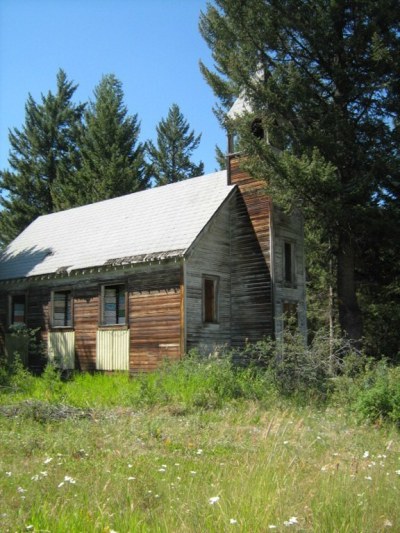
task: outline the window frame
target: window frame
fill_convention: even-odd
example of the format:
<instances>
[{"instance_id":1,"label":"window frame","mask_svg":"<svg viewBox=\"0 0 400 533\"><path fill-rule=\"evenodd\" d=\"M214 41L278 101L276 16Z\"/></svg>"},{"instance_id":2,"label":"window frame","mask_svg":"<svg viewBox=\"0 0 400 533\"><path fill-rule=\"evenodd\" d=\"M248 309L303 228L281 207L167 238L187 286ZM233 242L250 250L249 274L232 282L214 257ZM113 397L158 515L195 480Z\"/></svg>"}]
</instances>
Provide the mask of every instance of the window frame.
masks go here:
<instances>
[{"instance_id":1,"label":"window frame","mask_svg":"<svg viewBox=\"0 0 400 533\"><path fill-rule=\"evenodd\" d=\"M219 324L219 291L220 277L215 275L203 274L202 277L202 320L203 324ZM206 282L212 282L213 286L213 305L212 303L213 315L212 320L209 320L207 316L206 291Z\"/></svg>"},{"instance_id":2,"label":"window frame","mask_svg":"<svg viewBox=\"0 0 400 533\"><path fill-rule=\"evenodd\" d=\"M50 321L51 329L58 330L62 329L63 330L74 329L74 296L72 288L58 288L51 291L51 308ZM70 297L70 325L55 325L55 293L69 293Z\"/></svg>"},{"instance_id":3,"label":"window frame","mask_svg":"<svg viewBox=\"0 0 400 533\"><path fill-rule=\"evenodd\" d=\"M8 314L7 319L8 323L8 327L21 325L27 327L27 322L28 300L28 295L26 291L19 291L17 292L13 292L8 294ZM14 313L14 309L13 305L16 297L24 297L24 322L13 322Z\"/></svg>"},{"instance_id":4,"label":"window frame","mask_svg":"<svg viewBox=\"0 0 400 533\"><path fill-rule=\"evenodd\" d=\"M283 256L282 264L283 270L282 274L284 286L290 288L296 288L296 273L295 246L295 242L287 239L286 238L283 242L282 258ZM287 267L287 247L290 247L290 272L288 272ZM290 274L290 276L287 275Z\"/></svg>"},{"instance_id":5,"label":"window frame","mask_svg":"<svg viewBox=\"0 0 400 533\"><path fill-rule=\"evenodd\" d=\"M124 328L128 327L128 293L126 283L122 282L114 282L109 283L105 283L100 286L100 299L99 322L99 327L104 328ZM106 289L115 288L117 287L121 288L124 294L124 305L125 317L123 323L116 322L112 323L105 322L105 293ZM117 312L118 306L116 312L116 319L117 317Z\"/></svg>"}]
</instances>

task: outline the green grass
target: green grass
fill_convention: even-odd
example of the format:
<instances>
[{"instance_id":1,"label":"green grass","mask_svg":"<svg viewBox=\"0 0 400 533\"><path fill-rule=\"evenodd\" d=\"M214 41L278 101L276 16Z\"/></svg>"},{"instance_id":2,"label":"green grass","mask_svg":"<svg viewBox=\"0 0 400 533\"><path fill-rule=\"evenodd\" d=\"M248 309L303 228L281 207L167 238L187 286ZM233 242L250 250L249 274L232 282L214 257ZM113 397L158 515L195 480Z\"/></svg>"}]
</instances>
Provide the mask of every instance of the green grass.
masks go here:
<instances>
[{"instance_id":1,"label":"green grass","mask_svg":"<svg viewBox=\"0 0 400 533\"><path fill-rule=\"evenodd\" d=\"M300 408L293 400L279 396L268 376L248 370L233 372L223 361L204 364L188 360L184 365L167 367L160 372L134 379L124 375L76 375L72 381L63 382L49 369L42 378L29 377L20 370L9 385L0 391L0 531L101 532L255 532L276 531L359 532L400 531L400 434L394 425L358 425L344 408L311 403Z\"/></svg>"}]
</instances>

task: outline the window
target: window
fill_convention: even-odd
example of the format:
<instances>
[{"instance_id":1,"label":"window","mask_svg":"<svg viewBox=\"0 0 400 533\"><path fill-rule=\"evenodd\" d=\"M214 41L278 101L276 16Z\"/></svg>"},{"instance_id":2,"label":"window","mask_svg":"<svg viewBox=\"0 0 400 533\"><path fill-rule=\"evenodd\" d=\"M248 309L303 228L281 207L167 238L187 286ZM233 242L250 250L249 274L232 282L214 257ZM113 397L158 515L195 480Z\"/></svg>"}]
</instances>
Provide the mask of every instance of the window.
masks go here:
<instances>
[{"instance_id":1,"label":"window","mask_svg":"<svg viewBox=\"0 0 400 533\"><path fill-rule=\"evenodd\" d=\"M126 322L126 305L125 286L123 285L102 286L102 300L101 325L124 325Z\"/></svg>"},{"instance_id":2,"label":"window","mask_svg":"<svg viewBox=\"0 0 400 533\"><path fill-rule=\"evenodd\" d=\"M284 282L286 286L294 286L294 247L293 243L288 242L284 242L284 256L283 260L284 266L284 273L283 271L284 278Z\"/></svg>"},{"instance_id":3,"label":"window","mask_svg":"<svg viewBox=\"0 0 400 533\"><path fill-rule=\"evenodd\" d=\"M26 325L26 298L24 294L20 294L18 295L11 295L10 300L10 325Z\"/></svg>"},{"instance_id":4,"label":"window","mask_svg":"<svg viewBox=\"0 0 400 533\"><path fill-rule=\"evenodd\" d=\"M204 276L203 279L203 321L207 323L218 323L218 277Z\"/></svg>"},{"instance_id":5,"label":"window","mask_svg":"<svg viewBox=\"0 0 400 533\"><path fill-rule=\"evenodd\" d=\"M52 294L52 327L72 327L72 298L71 291L54 291Z\"/></svg>"}]
</instances>

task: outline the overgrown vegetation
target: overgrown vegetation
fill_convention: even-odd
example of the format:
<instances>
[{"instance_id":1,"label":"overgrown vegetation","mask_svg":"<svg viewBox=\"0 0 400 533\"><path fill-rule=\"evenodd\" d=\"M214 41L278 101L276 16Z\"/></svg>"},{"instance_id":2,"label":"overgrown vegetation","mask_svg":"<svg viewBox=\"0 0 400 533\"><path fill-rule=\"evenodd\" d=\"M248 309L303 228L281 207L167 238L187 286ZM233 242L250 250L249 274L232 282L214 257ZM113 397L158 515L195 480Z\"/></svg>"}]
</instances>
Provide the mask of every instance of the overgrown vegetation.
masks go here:
<instances>
[{"instance_id":1,"label":"overgrown vegetation","mask_svg":"<svg viewBox=\"0 0 400 533\"><path fill-rule=\"evenodd\" d=\"M220 350L218 355L201 357L194 351L178 363L167 363L156 372L130 378L127 373L102 374L76 373L66 377L49 364L41 377L30 375L17 356L13 364L0 364L0 531L62 531L81 532L228 531L234 529L251 532L291 528L306 531L382 531L388 527L399 528L398 487L400 471L400 371L384 361L374 362L340 339L328 339L318 334L308 348L297 334L288 329L282 342L263 341L240 350Z\"/></svg>"}]
</instances>

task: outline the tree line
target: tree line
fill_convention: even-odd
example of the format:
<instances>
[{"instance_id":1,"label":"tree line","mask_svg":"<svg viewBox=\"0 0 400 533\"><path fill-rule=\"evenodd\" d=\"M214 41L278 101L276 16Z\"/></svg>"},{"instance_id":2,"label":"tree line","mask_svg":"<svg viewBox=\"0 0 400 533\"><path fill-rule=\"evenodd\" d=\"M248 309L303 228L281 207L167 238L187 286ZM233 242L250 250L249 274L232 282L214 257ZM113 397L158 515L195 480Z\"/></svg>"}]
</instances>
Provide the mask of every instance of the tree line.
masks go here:
<instances>
[{"instance_id":1,"label":"tree line","mask_svg":"<svg viewBox=\"0 0 400 533\"><path fill-rule=\"evenodd\" d=\"M400 360L400 102L400 3L393 0L215 0L208 4L200 19L200 32L211 50L214 63L211 68L201 63L203 75L219 99L217 114L225 128L237 131L240 150L247 154L247 168L255 176L264 179L275 200L288 211L299 207L305 216L308 287L308 320L311 332L328 323L339 325L341 331L375 355L385 355ZM235 120L228 120L226 112L239 95L245 95L247 111ZM263 140L251 133L255 121L266 133Z\"/></svg>"},{"instance_id":2,"label":"tree line","mask_svg":"<svg viewBox=\"0 0 400 533\"><path fill-rule=\"evenodd\" d=\"M94 99L85 104L74 103L73 98L77 85L70 81L63 70L58 70L56 92L43 95L38 103L30 94L25 105L25 121L21 129L14 128L9 131L10 148L9 157L9 170L0 171L0 188L2 192L0 199L0 246L4 246L14 238L38 216L142 190L154 185L162 185L202 174L204 169L202 161L196 164L191 159L200 142L201 134L196 136L176 103L171 106L166 117L156 126L157 138L155 145L152 141L143 142L139 140L140 124L137 114L129 115L124 102L124 96L121 82L112 74L104 76L94 91Z\"/></svg>"}]
</instances>

